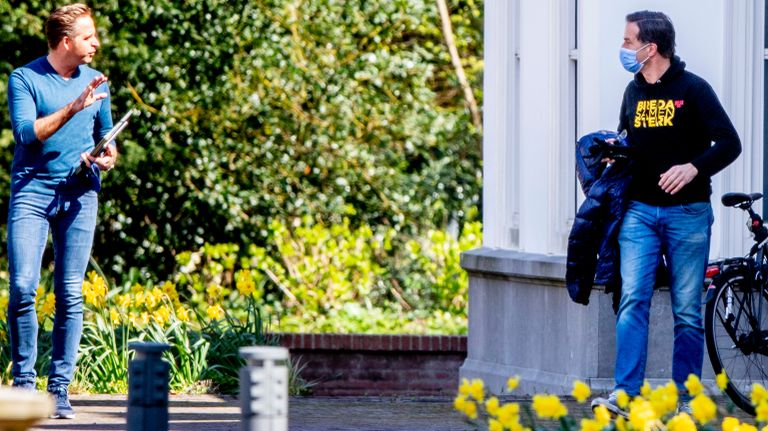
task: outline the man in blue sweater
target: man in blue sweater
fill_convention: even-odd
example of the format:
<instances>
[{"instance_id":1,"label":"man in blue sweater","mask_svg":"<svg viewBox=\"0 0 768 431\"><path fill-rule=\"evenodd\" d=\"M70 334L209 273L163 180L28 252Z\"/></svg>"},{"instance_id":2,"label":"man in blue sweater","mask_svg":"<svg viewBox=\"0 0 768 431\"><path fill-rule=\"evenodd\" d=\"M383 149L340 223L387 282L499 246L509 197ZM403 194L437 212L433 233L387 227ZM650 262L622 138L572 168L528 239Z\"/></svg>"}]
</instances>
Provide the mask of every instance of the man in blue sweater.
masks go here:
<instances>
[{"instance_id":1,"label":"man in blue sweater","mask_svg":"<svg viewBox=\"0 0 768 431\"><path fill-rule=\"evenodd\" d=\"M11 173L11 194L8 221L8 249L10 280L8 319L13 365L14 386L34 390L36 379L35 365L37 349L38 319L35 309L35 299L44 249L50 231L54 250L54 288L56 308L52 336L52 350L47 389L56 399L55 418L74 418L74 412L68 400L68 386L74 374L77 353L82 331L83 310L82 285L92 246L97 215L100 170L112 169L117 157L117 150L112 143L100 157L92 157L87 153L112 127L109 90L106 77L87 66L100 46L90 9L81 3L57 8L46 21L45 29L49 47L49 54L13 71L8 82L8 102L14 138L16 143ZM87 164L86 175L71 175L80 162Z\"/></svg>"}]
</instances>

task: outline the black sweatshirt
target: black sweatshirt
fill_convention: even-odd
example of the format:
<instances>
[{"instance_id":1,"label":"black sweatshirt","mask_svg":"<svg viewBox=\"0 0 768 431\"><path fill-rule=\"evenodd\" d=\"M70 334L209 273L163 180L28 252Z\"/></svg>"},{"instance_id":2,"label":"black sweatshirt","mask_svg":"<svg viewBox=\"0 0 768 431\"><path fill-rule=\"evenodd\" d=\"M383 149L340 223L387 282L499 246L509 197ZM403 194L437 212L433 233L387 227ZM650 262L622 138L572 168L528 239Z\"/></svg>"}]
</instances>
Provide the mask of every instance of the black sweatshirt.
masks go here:
<instances>
[{"instance_id":1,"label":"black sweatshirt","mask_svg":"<svg viewBox=\"0 0 768 431\"><path fill-rule=\"evenodd\" d=\"M666 206L696 202L709 202L711 191L711 177L734 161L741 152L741 145L738 135L710 85L703 79L685 70L685 64L676 55L671 61L671 66L655 84L648 84L641 73L636 74L625 90L620 114L619 131L627 129L629 142L633 149L634 161L628 195L630 199L657 206ZM673 166L690 162L698 169L698 175L674 196L664 192L659 185L660 175Z\"/></svg>"}]
</instances>

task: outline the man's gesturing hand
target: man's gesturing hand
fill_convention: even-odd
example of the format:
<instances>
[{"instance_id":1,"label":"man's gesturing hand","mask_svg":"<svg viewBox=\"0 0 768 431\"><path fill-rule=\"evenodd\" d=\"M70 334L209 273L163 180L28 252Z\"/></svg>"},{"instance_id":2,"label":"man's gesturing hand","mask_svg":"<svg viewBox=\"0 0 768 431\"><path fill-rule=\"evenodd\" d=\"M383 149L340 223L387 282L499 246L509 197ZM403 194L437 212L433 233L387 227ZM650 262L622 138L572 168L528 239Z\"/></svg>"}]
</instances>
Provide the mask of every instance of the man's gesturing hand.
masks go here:
<instances>
[{"instance_id":1,"label":"man's gesturing hand","mask_svg":"<svg viewBox=\"0 0 768 431\"><path fill-rule=\"evenodd\" d=\"M71 107L73 113L78 112L91 105L97 101L106 98L107 94L102 92L94 95L94 91L103 83L107 82L108 78L103 75L100 75L92 80L77 99L72 102Z\"/></svg>"},{"instance_id":2,"label":"man's gesturing hand","mask_svg":"<svg viewBox=\"0 0 768 431\"><path fill-rule=\"evenodd\" d=\"M690 163L685 163L687 164L673 166L667 171L660 176L659 186L666 192L673 195L681 190L686 185L695 178L698 173L698 171L696 167Z\"/></svg>"},{"instance_id":3,"label":"man's gesturing hand","mask_svg":"<svg viewBox=\"0 0 768 431\"><path fill-rule=\"evenodd\" d=\"M34 129L37 139L42 142L46 140L55 133L68 121L76 114L97 101L107 97L107 93L94 94L95 89L107 81L106 76L100 75L92 80L80 95L73 101L54 113L42 118L38 118L34 123Z\"/></svg>"}]
</instances>

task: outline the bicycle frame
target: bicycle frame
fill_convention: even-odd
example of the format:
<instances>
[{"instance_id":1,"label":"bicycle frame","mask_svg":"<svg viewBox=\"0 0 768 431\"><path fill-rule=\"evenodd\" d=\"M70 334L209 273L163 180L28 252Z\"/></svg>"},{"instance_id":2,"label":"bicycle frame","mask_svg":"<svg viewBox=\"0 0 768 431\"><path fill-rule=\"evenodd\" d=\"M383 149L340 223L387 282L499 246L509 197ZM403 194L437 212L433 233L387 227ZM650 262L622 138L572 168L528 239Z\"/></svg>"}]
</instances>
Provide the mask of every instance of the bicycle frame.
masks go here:
<instances>
[{"instance_id":1,"label":"bicycle frame","mask_svg":"<svg viewBox=\"0 0 768 431\"><path fill-rule=\"evenodd\" d=\"M706 290L704 305L713 300L716 283L719 278L732 279L740 275L746 284L744 289L750 292L756 292L760 297L768 295L766 288L766 280L768 280L768 264L763 264L768 253L768 229L763 225L763 221L760 215L754 212L750 205L737 206L749 214L750 220L747 226L754 235L755 242L747 256L742 257L721 259L710 263L707 268L705 278L710 280ZM754 330L760 330L760 325L763 309L763 300L751 301L752 295L746 297L750 302L749 306L752 312L749 321L750 327ZM749 340L738 339L732 328L725 328L738 348L744 350L744 346ZM726 300L730 306L733 300L733 295L731 292ZM734 320L738 321L742 316L736 316ZM755 309L755 301L758 309Z\"/></svg>"}]
</instances>

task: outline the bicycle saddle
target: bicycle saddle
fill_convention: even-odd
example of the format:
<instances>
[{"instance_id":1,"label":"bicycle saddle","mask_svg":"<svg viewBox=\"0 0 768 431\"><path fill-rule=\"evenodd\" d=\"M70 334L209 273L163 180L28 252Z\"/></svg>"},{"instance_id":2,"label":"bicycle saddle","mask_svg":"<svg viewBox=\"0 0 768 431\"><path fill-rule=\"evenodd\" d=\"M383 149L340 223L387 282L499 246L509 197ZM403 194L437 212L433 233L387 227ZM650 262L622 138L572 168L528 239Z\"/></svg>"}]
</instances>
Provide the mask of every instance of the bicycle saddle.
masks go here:
<instances>
[{"instance_id":1,"label":"bicycle saddle","mask_svg":"<svg viewBox=\"0 0 768 431\"><path fill-rule=\"evenodd\" d=\"M722 195L721 201L724 206L731 207L735 207L746 208L750 206L754 202L762 198L763 197L762 193L753 193L749 194L743 193L732 193L734 192Z\"/></svg>"}]
</instances>

